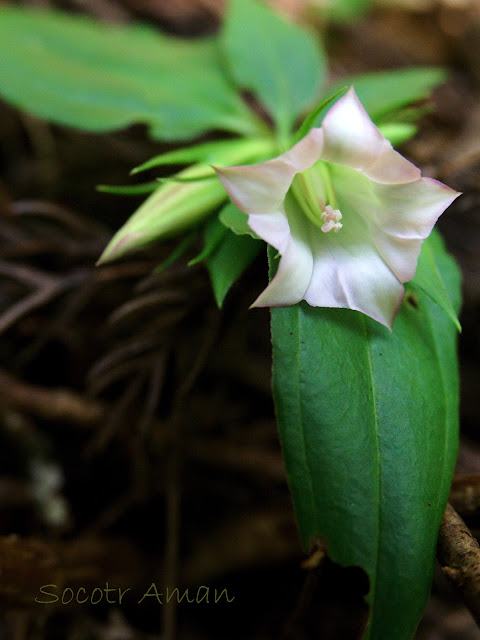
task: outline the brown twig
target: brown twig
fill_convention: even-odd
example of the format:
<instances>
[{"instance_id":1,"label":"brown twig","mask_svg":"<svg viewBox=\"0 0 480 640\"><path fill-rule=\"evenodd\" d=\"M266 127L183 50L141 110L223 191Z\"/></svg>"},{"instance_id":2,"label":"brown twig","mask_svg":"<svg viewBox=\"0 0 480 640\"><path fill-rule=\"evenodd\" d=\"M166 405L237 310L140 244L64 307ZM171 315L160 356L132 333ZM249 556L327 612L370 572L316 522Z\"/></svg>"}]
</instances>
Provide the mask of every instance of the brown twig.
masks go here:
<instances>
[{"instance_id":1,"label":"brown twig","mask_svg":"<svg viewBox=\"0 0 480 640\"><path fill-rule=\"evenodd\" d=\"M449 503L444 515L439 534L437 554L443 572L461 592L465 602L476 622L480 627L480 546L463 521Z\"/></svg>"},{"instance_id":2,"label":"brown twig","mask_svg":"<svg viewBox=\"0 0 480 640\"><path fill-rule=\"evenodd\" d=\"M93 400L89 400L80 395L65 389L56 389L28 384L19 380L4 370L0 370L0 399L9 406L43 418L55 420L69 420L78 425L87 426L92 426L98 423L104 415L105 409L101 403Z\"/></svg>"},{"instance_id":3,"label":"brown twig","mask_svg":"<svg viewBox=\"0 0 480 640\"><path fill-rule=\"evenodd\" d=\"M53 286L58 280L57 278L39 270L23 265L21 265L4 261L0 261L0 275L19 281L26 285L40 288L43 287L47 288Z\"/></svg>"},{"instance_id":4,"label":"brown twig","mask_svg":"<svg viewBox=\"0 0 480 640\"><path fill-rule=\"evenodd\" d=\"M100 429L96 432L93 438L84 451L84 456L87 458L104 450L115 434L119 432L121 428L125 423L125 419L128 415L128 411L135 403L145 382L145 374L131 378L126 389L118 401L112 409L108 411L108 416Z\"/></svg>"},{"instance_id":5,"label":"brown twig","mask_svg":"<svg viewBox=\"0 0 480 640\"><path fill-rule=\"evenodd\" d=\"M86 218L64 206L47 200L35 199L23 199L12 202L9 207L11 217L40 217L55 222L59 227L68 232L75 238L82 237L88 237L104 239L108 239L108 234L105 228L95 220L90 218Z\"/></svg>"},{"instance_id":6,"label":"brown twig","mask_svg":"<svg viewBox=\"0 0 480 640\"><path fill-rule=\"evenodd\" d=\"M77 287L87 279L89 273L84 269L79 269L61 278L46 277L45 284L40 286L30 294L24 297L16 303L10 306L4 313L0 315L0 333L11 327L19 320L33 311L45 305L55 298L71 288ZM23 273L19 279L23 279Z\"/></svg>"},{"instance_id":7,"label":"brown twig","mask_svg":"<svg viewBox=\"0 0 480 640\"><path fill-rule=\"evenodd\" d=\"M153 362L149 376L148 385L148 393L142 413L139 422L138 431L143 435L147 433L149 429L155 421L155 414L160 398L166 376L167 358L167 349L160 351Z\"/></svg>"},{"instance_id":8,"label":"brown twig","mask_svg":"<svg viewBox=\"0 0 480 640\"><path fill-rule=\"evenodd\" d=\"M4 370L0 369L0 401L9 407L46 420L69 422L76 426L92 428L99 426L115 409L102 402L79 394L71 390L33 385L20 380ZM286 476L279 451L271 451L268 446L259 444L222 441L205 436L192 436L186 448L188 458L210 465L216 465L248 473L256 474L282 481ZM141 415L140 430L145 432L147 423L152 427L153 437L157 447L162 450L172 437L161 422L154 417L153 410L154 403L160 392L161 380L156 380L151 395L145 406L145 412ZM158 355L152 360L151 367L158 366L161 373L164 359Z\"/></svg>"}]
</instances>

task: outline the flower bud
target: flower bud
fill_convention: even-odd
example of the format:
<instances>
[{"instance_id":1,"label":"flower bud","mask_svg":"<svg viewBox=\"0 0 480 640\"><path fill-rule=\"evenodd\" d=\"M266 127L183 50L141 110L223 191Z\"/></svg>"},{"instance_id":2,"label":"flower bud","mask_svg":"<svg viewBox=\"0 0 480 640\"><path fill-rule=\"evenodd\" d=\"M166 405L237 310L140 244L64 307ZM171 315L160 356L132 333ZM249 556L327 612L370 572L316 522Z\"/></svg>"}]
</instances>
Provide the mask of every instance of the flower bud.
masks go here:
<instances>
[{"instance_id":1,"label":"flower bud","mask_svg":"<svg viewBox=\"0 0 480 640\"><path fill-rule=\"evenodd\" d=\"M224 188L213 172L211 177L194 181L187 181L207 175L212 171L209 165L198 162L175 175L180 181L173 180L162 184L137 210L114 236L104 251L98 263L101 264L118 258L134 250L139 249L158 240L174 236L199 223L227 198ZM234 139L230 147L223 149L215 158L215 163L220 165L243 164L267 157L274 152L274 141L270 139L246 139L241 141Z\"/></svg>"}]
</instances>

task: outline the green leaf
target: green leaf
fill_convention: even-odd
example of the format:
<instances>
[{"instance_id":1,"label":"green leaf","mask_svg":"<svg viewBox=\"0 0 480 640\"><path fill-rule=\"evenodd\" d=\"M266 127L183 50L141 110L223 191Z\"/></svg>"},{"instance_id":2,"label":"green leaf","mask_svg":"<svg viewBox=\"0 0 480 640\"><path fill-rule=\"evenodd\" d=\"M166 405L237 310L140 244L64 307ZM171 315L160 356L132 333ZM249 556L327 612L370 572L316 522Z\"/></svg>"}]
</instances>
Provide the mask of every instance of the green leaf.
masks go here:
<instances>
[{"instance_id":1,"label":"green leaf","mask_svg":"<svg viewBox=\"0 0 480 640\"><path fill-rule=\"evenodd\" d=\"M158 155L130 171L132 175L160 166L199 163L214 164L223 158L226 152L229 153L236 147L240 149L245 146L246 141L243 139L237 140L233 139L225 140L213 141L190 146L180 149L175 150Z\"/></svg>"},{"instance_id":2,"label":"green leaf","mask_svg":"<svg viewBox=\"0 0 480 640\"><path fill-rule=\"evenodd\" d=\"M385 138L391 142L394 147L402 144L416 135L418 128L416 125L409 123L400 123L392 123L381 125L379 128Z\"/></svg>"},{"instance_id":3,"label":"green leaf","mask_svg":"<svg viewBox=\"0 0 480 640\"><path fill-rule=\"evenodd\" d=\"M219 245L227 233L227 229L219 222L218 217L214 216L205 224L204 245L203 250L194 258L188 262L188 266L192 266L208 258L215 250Z\"/></svg>"},{"instance_id":4,"label":"green leaf","mask_svg":"<svg viewBox=\"0 0 480 640\"><path fill-rule=\"evenodd\" d=\"M187 40L165 36L145 26L116 26L101 24L83 16L74 16L47 10L38 11L2 6L0 12L0 94L15 105L46 119L92 131L106 131L137 123L148 124L152 137L167 140L187 139L211 129L222 129L249 134L264 127L233 89L222 69L215 39Z\"/></svg>"},{"instance_id":5,"label":"green leaf","mask_svg":"<svg viewBox=\"0 0 480 640\"><path fill-rule=\"evenodd\" d=\"M255 239L259 239L258 235L248 226L247 220L248 216L239 209L231 202L229 202L224 206L220 212L219 217L220 222L234 233L238 235L249 235Z\"/></svg>"},{"instance_id":6,"label":"green leaf","mask_svg":"<svg viewBox=\"0 0 480 640\"><path fill-rule=\"evenodd\" d=\"M423 244L422 250L419 259L415 279L411 282L411 286L420 290L427 294L435 303L441 307L450 318L459 331L461 332L461 326L453 302L451 298L446 284L441 273L448 273L448 268L442 268L442 264L451 260L450 256L446 252L443 239L439 233L434 230L430 236Z\"/></svg>"},{"instance_id":7,"label":"green leaf","mask_svg":"<svg viewBox=\"0 0 480 640\"><path fill-rule=\"evenodd\" d=\"M151 193L158 188L158 181L156 180L150 182L133 185L97 185L96 189L100 192L116 195L131 195L133 196Z\"/></svg>"},{"instance_id":8,"label":"green leaf","mask_svg":"<svg viewBox=\"0 0 480 640\"><path fill-rule=\"evenodd\" d=\"M221 308L226 295L231 287L238 279L258 254L262 248L263 242L254 239L248 236L239 236L227 230L219 223L227 233L219 245L211 255L207 258L207 265L214 294L218 307Z\"/></svg>"},{"instance_id":9,"label":"green leaf","mask_svg":"<svg viewBox=\"0 0 480 640\"><path fill-rule=\"evenodd\" d=\"M305 29L288 22L277 13L263 4L255 0L230 0L227 6L227 11L220 42L226 55L228 65L235 82L242 88L254 92L271 114L279 131L285 135L289 133L297 117L314 103L318 96L326 77L326 58L317 38Z\"/></svg>"},{"instance_id":10,"label":"green leaf","mask_svg":"<svg viewBox=\"0 0 480 640\"><path fill-rule=\"evenodd\" d=\"M188 177L177 174L171 176L165 177L161 177L156 179L156 183L169 183L174 182L182 184L195 183L201 182L212 179L216 178L216 174L212 171L213 172L206 173L196 176Z\"/></svg>"},{"instance_id":11,"label":"green leaf","mask_svg":"<svg viewBox=\"0 0 480 640\"><path fill-rule=\"evenodd\" d=\"M271 310L274 366L273 377L275 403L286 468L304 548L314 536L322 536L327 541L329 557L344 566L360 566L370 580L368 640L408 640L412 639L430 591L438 530L447 500L458 447L458 378L456 354L456 329L448 316L423 292L417 291L413 299L409 292L395 323L393 333L357 311L308 307L307 303ZM444 253L436 263L455 310L459 307L459 273L452 259Z\"/></svg>"},{"instance_id":12,"label":"green leaf","mask_svg":"<svg viewBox=\"0 0 480 640\"><path fill-rule=\"evenodd\" d=\"M371 4L371 0L335 0L332 2L324 3L320 3L318 10L325 18L335 21L340 21L351 20L358 17L367 12Z\"/></svg>"},{"instance_id":13,"label":"green leaf","mask_svg":"<svg viewBox=\"0 0 480 640\"><path fill-rule=\"evenodd\" d=\"M295 141L302 139L310 130L320 118L324 110L340 97L341 95L348 87L344 86L329 97L320 102L306 117L302 123L295 137Z\"/></svg>"},{"instance_id":14,"label":"green leaf","mask_svg":"<svg viewBox=\"0 0 480 640\"><path fill-rule=\"evenodd\" d=\"M342 79L341 85L353 85L360 100L372 119L377 121L394 111L408 104L428 98L434 87L445 81L447 74L444 69L436 67L405 68L406 69L364 73L355 75Z\"/></svg>"}]
</instances>

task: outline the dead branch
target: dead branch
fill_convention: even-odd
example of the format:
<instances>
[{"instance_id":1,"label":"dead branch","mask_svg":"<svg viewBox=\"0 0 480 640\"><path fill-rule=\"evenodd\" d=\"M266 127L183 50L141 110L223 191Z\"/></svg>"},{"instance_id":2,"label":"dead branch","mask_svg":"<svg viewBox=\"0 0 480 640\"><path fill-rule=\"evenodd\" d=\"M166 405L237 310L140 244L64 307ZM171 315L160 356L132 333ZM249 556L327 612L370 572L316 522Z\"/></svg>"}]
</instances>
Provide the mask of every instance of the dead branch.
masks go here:
<instances>
[{"instance_id":1,"label":"dead branch","mask_svg":"<svg viewBox=\"0 0 480 640\"><path fill-rule=\"evenodd\" d=\"M461 592L465 602L476 622L480 627L480 546L463 521L449 503L444 515L439 534L437 553L438 558L443 572Z\"/></svg>"}]
</instances>

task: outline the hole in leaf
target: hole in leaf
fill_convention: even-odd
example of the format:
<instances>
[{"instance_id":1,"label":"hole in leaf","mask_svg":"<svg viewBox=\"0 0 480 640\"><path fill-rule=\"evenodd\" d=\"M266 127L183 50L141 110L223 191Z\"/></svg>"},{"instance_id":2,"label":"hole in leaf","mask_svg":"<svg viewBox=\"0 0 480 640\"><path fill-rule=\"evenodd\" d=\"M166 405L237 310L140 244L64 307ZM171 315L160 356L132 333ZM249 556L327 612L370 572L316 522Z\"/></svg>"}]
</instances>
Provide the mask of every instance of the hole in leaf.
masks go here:
<instances>
[{"instance_id":1,"label":"hole in leaf","mask_svg":"<svg viewBox=\"0 0 480 640\"><path fill-rule=\"evenodd\" d=\"M370 586L368 577L364 570L357 566L343 567L335 563L325 556L317 567L306 571L305 583L286 627L285 639L293 640L299 637L318 638L328 638L332 640L352 640L360 638L367 622L369 610L364 598L368 594ZM303 635L298 634L298 630L302 630Z\"/></svg>"},{"instance_id":2,"label":"hole in leaf","mask_svg":"<svg viewBox=\"0 0 480 640\"><path fill-rule=\"evenodd\" d=\"M406 294L406 296L405 300L407 305L411 308L418 310L419 307L417 295L411 291Z\"/></svg>"}]
</instances>

